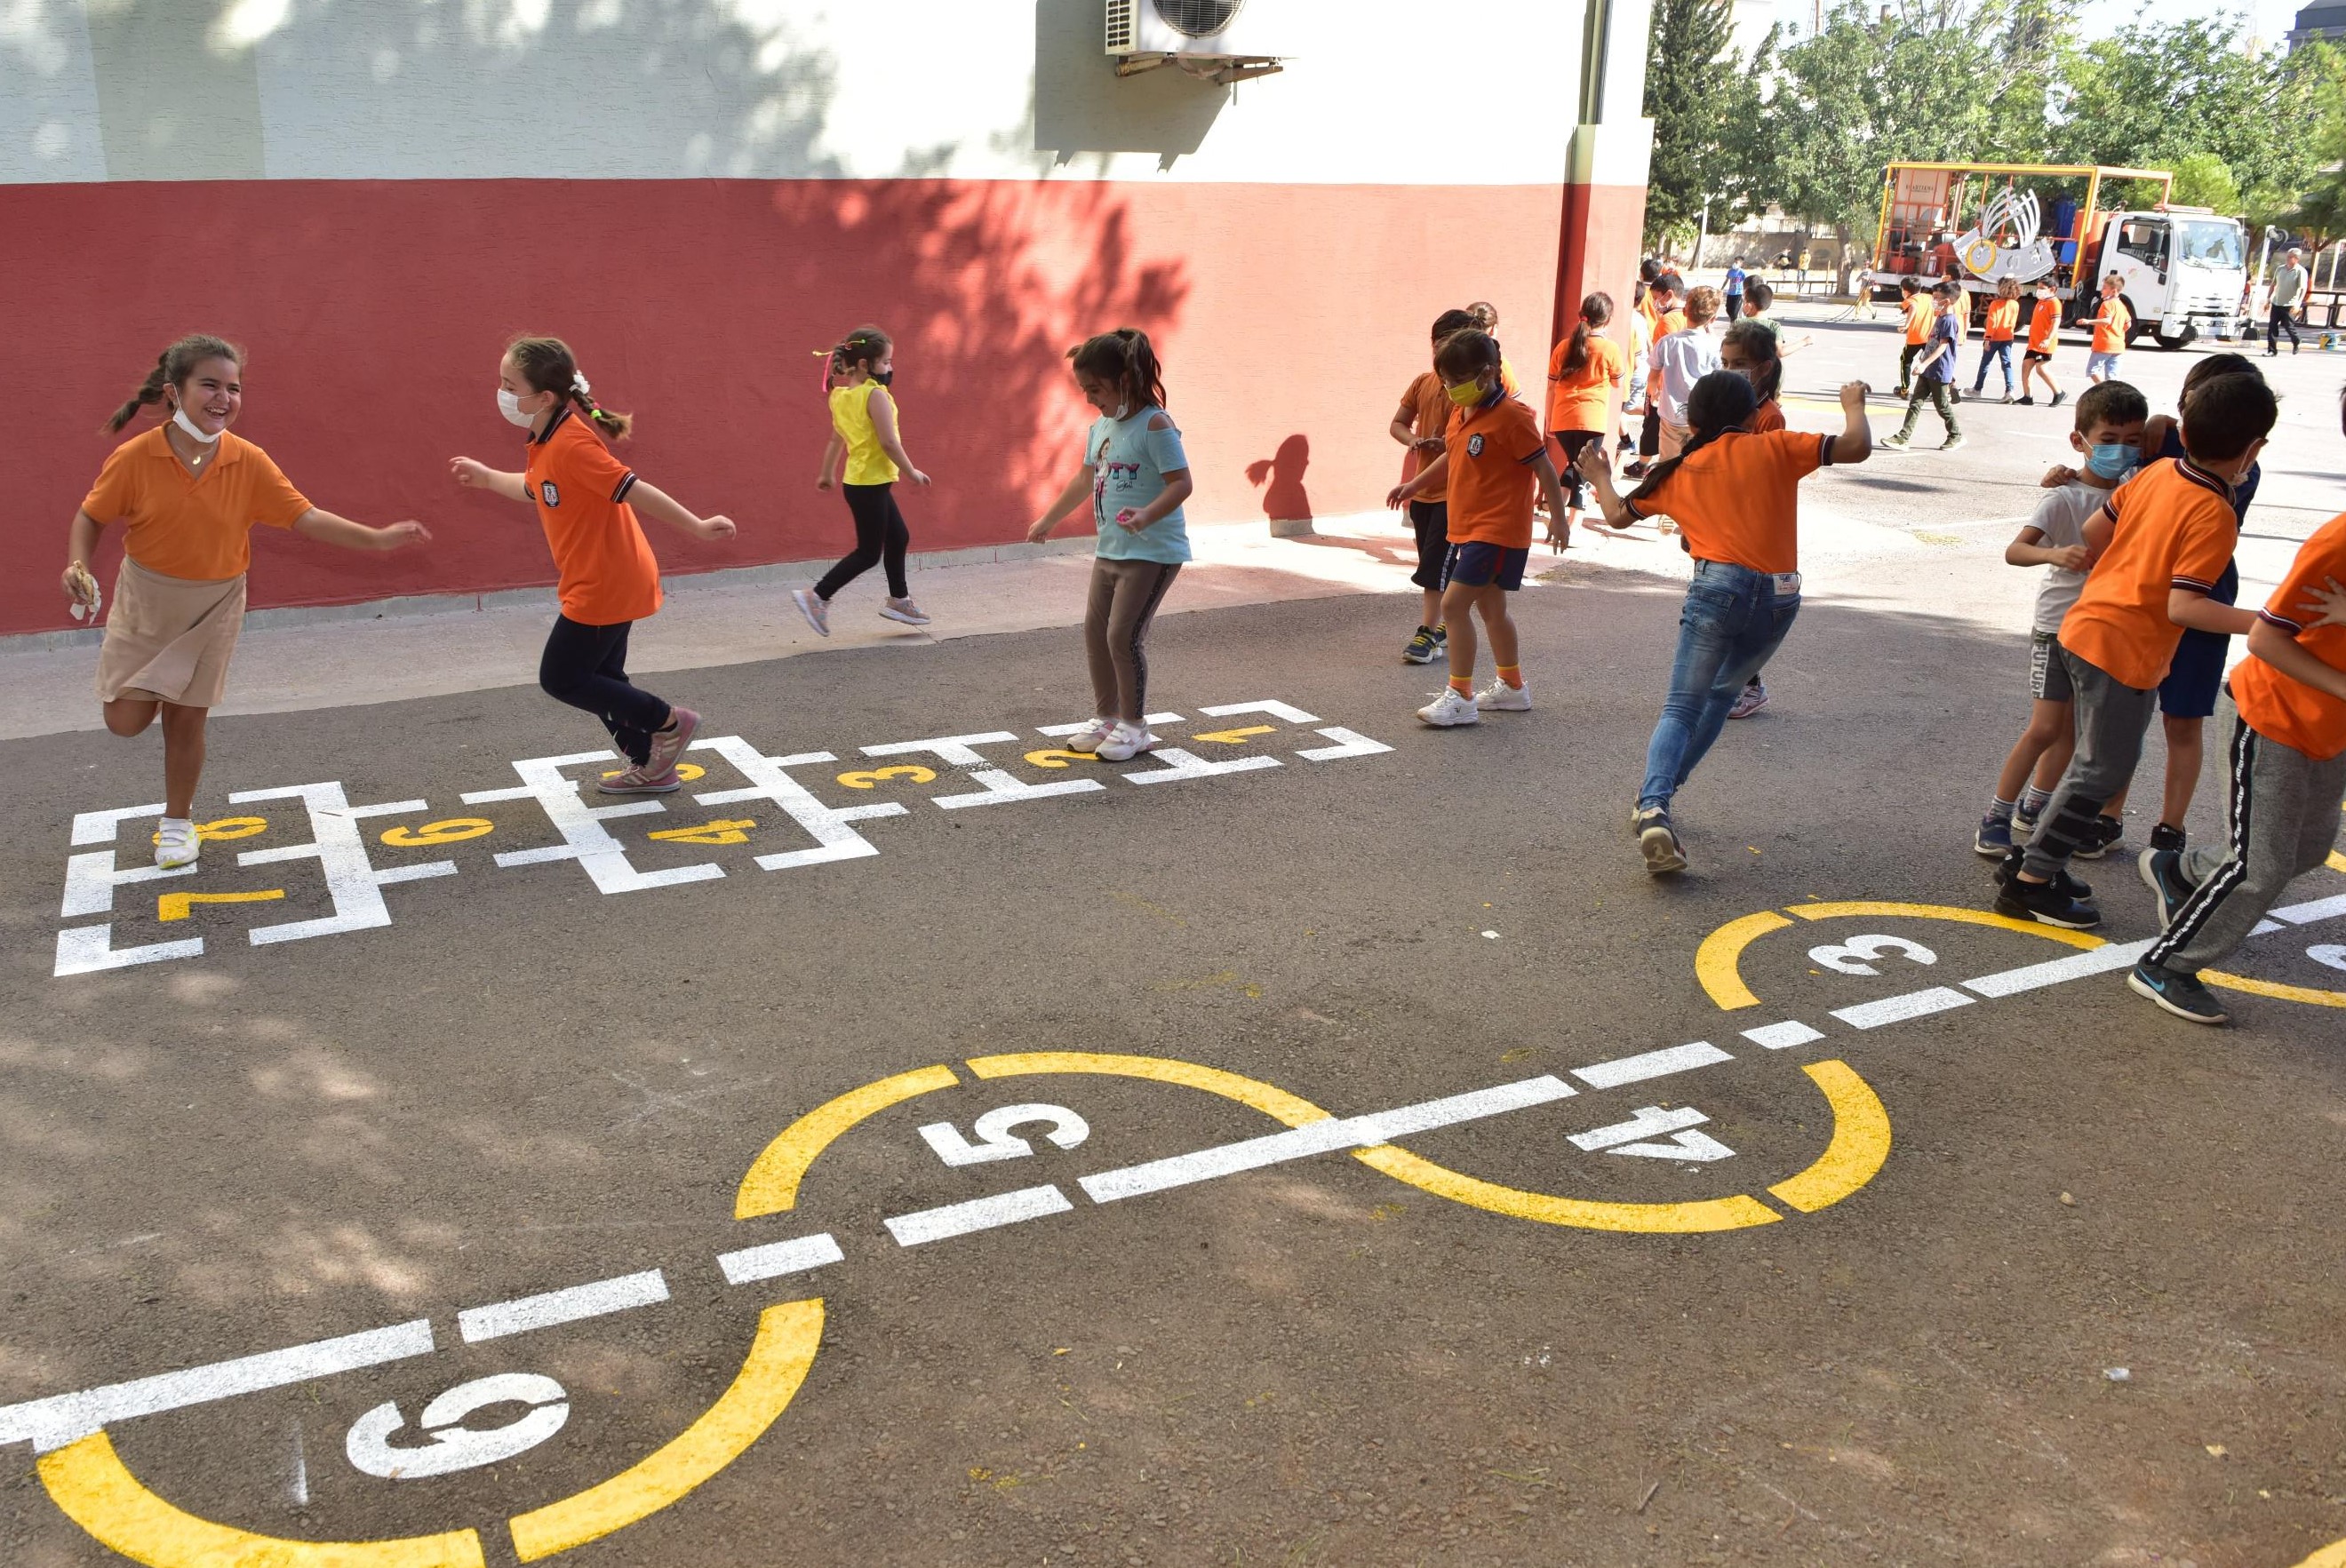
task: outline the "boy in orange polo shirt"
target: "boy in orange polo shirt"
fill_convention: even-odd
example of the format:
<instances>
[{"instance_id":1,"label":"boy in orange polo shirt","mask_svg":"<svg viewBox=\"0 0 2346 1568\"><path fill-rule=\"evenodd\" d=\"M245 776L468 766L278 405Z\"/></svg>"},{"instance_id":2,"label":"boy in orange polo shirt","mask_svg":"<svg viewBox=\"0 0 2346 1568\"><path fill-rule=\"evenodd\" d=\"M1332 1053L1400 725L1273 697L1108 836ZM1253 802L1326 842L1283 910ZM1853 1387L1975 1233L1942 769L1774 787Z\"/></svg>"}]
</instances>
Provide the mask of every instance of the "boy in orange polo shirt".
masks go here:
<instances>
[{"instance_id":1,"label":"boy in orange polo shirt","mask_svg":"<svg viewBox=\"0 0 2346 1568\"><path fill-rule=\"evenodd\" d=\"M2071 685L2076 751L2025 850L2015 850L1998 873L1997 913L2075 929L2096 927L2101 914L2065 868L2080 845L2097 840L2096 817L2133 776L2162 682L2185 627L2243 634L2259 623L2253 615L2208 597L2231 557L2239 532L2232 485L2254 462L2277 418L2276 399L2259 377L2229 374L2208 381L2183 405L2182 427L2187 456L2150 463L2116 492L2082 531L2095 556L2086 585L2061 626L2059 653Z\"/></svg>"},{"instance_id":2,"label":"boy in orange polo shirt","mask_svg":"<svg viewBox=\"0 0 2346 1568\"><path fill-rule=\"evenodd\" d=\"M2121 295L2123 280L2115 271L2106 276L2100 286L2101 303L2093 322L2092 344L2087 365L2088 381L2097 382L2117 377L2120 357L2125 351L2133 318Z\"/></svg>"},{"instance_id":3,"label":"boy in orange polo shirt","mask_svg":"<svg viewBox=\"0 0 2346 1568\"><path fill-rule=\"evenodd\" d=\"M1904 323L1904 347L1901 357L1897 397L1904 400L1912 395L1912 366L1930 338L1936 313L1932 297L1913 277L1906 277L1900 280L1901 307Z\"/></svg>"},{"instance_id":4,"label":"boy in orange polo shirt","mask_svg":"<svg viewBox=\"0 0 2346 1568\"><path fill-rule=\"evenodd\" d=\"M2041 380L2051 394L2050 406L2058 407L2066 397L2055 382L2049 371L2059 324L2060 308L2050 280L2039 280L2034 286L2035 301L2022 364L2020 405L2034 405L2032 380Z\"/></svg>"},{"instance_id":5,"label":"boy in orange polo shirt","mask_svg":"<svg viewBox=\"0 0 2346 1568\"><path fill-rule=\"evenodd\" d=\"M2346 796L2346 626L2316 621L2324 606L2309 596L2346 581L2346 514L2313 533L2249 634L2249 657L2234 669L2218 710L2228 735L2230 775L2229 842L2224 851L2147 850L2138 862L2142 877L2158 896L2166 931L2129 975L2129 987L2173 1014L2201 1023L2222 1023L2228 1015L2198 978L2200 971L2227 958L2252 932L2293 878L2324 865L2332 851Z\"/></svg>"},{"instance_id":6,"label":"boy in orange polo shirt","mask_svg":"<svg viewBox=\"0 0 2346 1568\"><path fill-rule=\"evenodd\" d=\"M1446 337L1436 354L1435 368L1454 407L1446 433L1446 452L1416 477L1389 493L1388 504L1397 507L1437 484L1446 486L1449 523L1443 618L1447 629L1448 686L1417 715L1427 724L1443 728L1474 724L1484 710L1525 711L1532 706L1521 672L1515 629L1506 609L1505 594L1520 587L1533 536L1533 484L1535 479L1552 517L1564 515L1559 479L1532 410L1503 388L1499 343L1486 333L1469 330ZM1489 636L1498 677L1485 691L1475 694L1472 681L1478 647L1472 615L1477 612Z\"/></svg>"},{"instance_id":7,"label":"boy in orange polo shirt","mask_svg":"<svg viewBox=\"0 0 2346 1568\"><path fill-rule=\"evenodd\" d=\"M1441 618L1442 573L1447 554L1447 514L1443 486L1436 484L1420 491L1407 507L1414 537L1418 564L1410 580L1422 589L1422 621L1402 654L1405 664L1427 665L1441 654L1447 636ZM1411 477L1422 473L1445 450L1444 433L1453 406L1438 374L1430 369L1419 373L1405 389L1389 433L1412 452ZM1432 327L1432 346L1436 351L1449 333L1472 327L1474 319L1464 310L1443 311Z\"/></svg>"}]
</instances>

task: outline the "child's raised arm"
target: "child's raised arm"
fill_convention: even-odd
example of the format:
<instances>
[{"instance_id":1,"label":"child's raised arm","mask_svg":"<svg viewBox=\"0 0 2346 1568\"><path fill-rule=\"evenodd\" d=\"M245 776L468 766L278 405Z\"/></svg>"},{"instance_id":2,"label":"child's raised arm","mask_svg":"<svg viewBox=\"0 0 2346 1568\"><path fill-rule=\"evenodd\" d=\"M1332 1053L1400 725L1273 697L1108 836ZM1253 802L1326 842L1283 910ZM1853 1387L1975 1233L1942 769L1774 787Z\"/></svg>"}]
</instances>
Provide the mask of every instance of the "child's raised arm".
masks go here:
<instances>
[{"instance_id":1,"label":"child's raised arm","mask_svg":"<svg viewBox=\"0 0 2346 1568\"><path fill-rule=\"evenodd\" d=\"M717 515L703 519L656 487L639 478L627 493L627 499L638 511L688 534L705 540L731 538L738 531L730 517Z\"/></svg>"},{"instance_id":2,"label":"child's raised arm","mask_svg":"<svg viewBox=\"0 0 2346 1568\"><path fill-rule=\"evenodd\" d=\"M484 489L509 500L527 504L530 499L525 488L525 476L521 473L493 469L469 457L459 456L449 461L452 476L460 485Z\"/></svg>"},{"instance_id":3,"label":"child's raised arm","mask_svg":"<svg viewBox=\"0 0 2346 1568\"><path fill-rule=\"evenodd\" d=\"M411 520L395 523L377 529L313 507L293 522L292 529L310 538L343 548L369 551L395 550L412 543L430 542L431 535L423 524Z\"/></svg>"},{"instance_id":4,"label":"child's raised arm","mask_svg":"<svg viewBox=\"0 0 2346 1568\"><path fill-rule=\"evenodd\" d=\"M2330 666L2301 646L2293 635L2280 626L2258 616L2248 632L2247 649L2250 656L2259 658L2296 681L2341 700L2346 700L2346 673Z\"/></svg>"},{"instance_id":5,"label":"child's raised arm","mask_svg":"<svg viewBox=\"0 0 2346 1568\"><path fill-rule=\"evenodd\" d=\"M1027 537L1030 542L1041 543L1054 528L1086 497L1093 494L1096 482L1096 470L1093 464L1086 463L1080 465L1046 512L1028 530Z\"/></svg>"},{"instance_id":6,"label":"child's raised arm","mask_svg":"<svg viewBox=\"0 0 2346 1568\"><path fill-rule=\"evenodd\" d=\"M1845 417L1845 430L1833 441L1832 460L1836 466L1862 463L1869 458L1873 449L1867 414L1867 401L1871 387L1863 381L1851 381L1841 388L1841 399Z\"/></svg>"}]
</instances>

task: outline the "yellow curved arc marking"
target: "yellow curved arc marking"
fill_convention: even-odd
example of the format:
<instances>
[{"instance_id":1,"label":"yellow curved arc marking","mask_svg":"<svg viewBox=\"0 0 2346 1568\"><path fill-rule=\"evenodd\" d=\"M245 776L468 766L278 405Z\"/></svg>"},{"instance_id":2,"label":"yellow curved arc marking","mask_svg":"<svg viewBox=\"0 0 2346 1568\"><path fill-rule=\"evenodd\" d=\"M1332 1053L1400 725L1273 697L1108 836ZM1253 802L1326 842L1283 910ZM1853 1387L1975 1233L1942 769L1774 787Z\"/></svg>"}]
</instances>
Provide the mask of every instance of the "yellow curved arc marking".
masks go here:
<instances>
[{"instance_id":1,"label":"yellow curved arc marking","mask_svg":"<svg viewBox=\"0 0 2346 1568\"><path fill-rule=\"evenodd\" d=\"M1092 1074L1127 1076L1186 1085L1246 1105L1293 1127L1330 1118L1332 1114L1309 1101L1270 1084L1226 1071L1177 1060L1125 1054L1060 1052L1006 1054L966 1060L966 1066L980 1079L1041 1074Z\"/></svg>"},{"instance_id":2,"label":"yellow curved arc marking","mask_svg":"<svg viewBox=\"0 0 2346 1568\"><path fill-rule=\"evenodd\" d=\"M2295 1568L2346 1568L2346 1540L2341 1540L2318 1551L2297 1564Z\"/></svg>"},{"instance_id":3,"label":"yellow curved arc marking","mask_svg":"<svg viewBox=\"0 0 2346 1568\"><path fill-rule=\"evenodd\" d=\"M2329 869L2341 872L2346 872L2346 852L2332 850L2328 856L2326 863Z\"/></svg>"},{"instance_id":4,"label":"yellow curved arc marking","mask_svg":"<svg viewBox=\"0 0 2346 1568\"><path fill-rule=\"evenodd\" d=\"M1700 944L1694 962L1697 977L1710 999L1724 1011L1759 1005L1760 1000L1739 977L1739 961L1743 949L1759 937L1792 925L1790 921L1772 911L1762 911L1729 921L1712 932Z\"/></svg>"},{"instance_id":5,"label":"yellow curved arc marking","mask_svg":"<svg viewBox=\"0 0 2346 1568\"><path fill-rule=\"evenodd\" d=\"M1393 1178L1431 1194L1495 1213L1545 1224L1606 1230L1654 1233L1695 1233L1739 1228L1781 1220L1782 1217L1748 1195L1679 1203L1637 1204L1573 1199L1510 1187L1473 1177L1435 1164L1392 1145L1356 1151L1353 1157Z\"/></svg>"},{"instance_id":6,"label":"yellow curved arc marking","mask_svg":"<svg viewBox=\"0 0 2346 1568\"><path fill-rule=\"evenodd\" d=\"M2275 999L2336 1008L2346 1008L2346 992L2304 987L2211 971L2201 971L2200 978L2208 984Z\"/></svg>"},{"instance_id":7,"label":"yellow curved arc marking","mask_svg":"<svg viewBox=\"0 0 2346 1568\"><path fill-rule=\"evenodd\" d=\"M1806 1064L1803 1069L1823 1093L1834 1114L1834 1132L1823 1155L1802 1172L1768 1189L1780 1201L1804 1213L1818 1211L1845 1198L1869 1183L1883 1166L1892 1147L1892 1130L1885 1108L1870 1085L1843 1061L1828 1060Z\"/></svg>"},{"instance_id":8,"label":"yellow curved arc marking","mask_svg":"<svg viewBox=\"0 0 2346 1568\"><path fill-rule=\"evenodd\" d=\"M148 1490L118 1458L106 1432L100 1431L40 1456L37 1470L47 1492L61 1511L102 1544L150 1568L484 1568L484 1559L477 1532L469 1529L442 1534L361 1543L312 1542L261 1535L189 1515Z\"/></svg>"},{"instance_id":9,"label":"yellow curved arc marking","mask_svg":"<svg viewBox=\"0 0 2346 1568\"><path fill-rule=\"evenodd\" d=\"M794 1207L801 1180L813 1161L829 1145L867 1116L918 1095L958 1085L959 1080L949 1067L933 1065L889 1077L841 1095L800 1117L760 1152L737 1191L736 1219L750 1219Z\"/></svg>"},{"instance_id":10,"label":"yellow curved arc marking","mask_svg":"<svg viewBox=\"0 0 2346 1568\"><path fill-rule=\"evenodd\" d=\"M2096 948L2106 944L2105 939L2085 932L2066 930L2031 921L2022 921L1988 911L1953 906L1888 901L1840 901L1786 906L1790 913L1812 921L1851 917L1902 917L1941 920L1994 927L2045 938L2082 949Z\"/></svg>"},{"instance_id":11,"label":"yellow curved arc marking","mask_svg":"<svg viewBox=\"0 0 2346 1568\"><path fill-rule=\"evenodd\" d=\"M514 1518L508 1522L516 1553L524 1563L533 1562L606 1536L678 1501L732 1462L764 1433L798 1392L819 1349L824 1317L824 1301L818 1298L769 1307L761 1313L756 1339L735 1380L709 1409L681 1434L629 1469L585 1492ZM476 1543L472 1563L480 1562Z\"/></svg>"}]
</instances>

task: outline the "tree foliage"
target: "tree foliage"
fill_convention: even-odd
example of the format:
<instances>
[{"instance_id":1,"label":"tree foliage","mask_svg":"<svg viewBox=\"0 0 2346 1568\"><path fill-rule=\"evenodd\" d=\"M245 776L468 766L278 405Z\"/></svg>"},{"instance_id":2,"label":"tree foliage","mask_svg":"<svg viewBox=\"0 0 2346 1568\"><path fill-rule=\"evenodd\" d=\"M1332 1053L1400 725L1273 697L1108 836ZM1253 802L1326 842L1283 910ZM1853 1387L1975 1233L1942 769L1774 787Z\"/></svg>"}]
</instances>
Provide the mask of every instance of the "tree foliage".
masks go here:
<instances>
[{"instance_id":1,"label":"tree foliage","mask_svg":"<svg viewBox=\"0 0 2346 1568\"><path fill-rule=\"evenodd\" d=\"M1655 0L1649 39L1644 108L1656 126L1646 220L1649 244L1674 233L1694 234L1707 204L1712 227L1720 229L1749 215L1764 204L1749 148L1761 113L1757 75L1733 57L1731 0Z\"/></svg>"}]
</instances>

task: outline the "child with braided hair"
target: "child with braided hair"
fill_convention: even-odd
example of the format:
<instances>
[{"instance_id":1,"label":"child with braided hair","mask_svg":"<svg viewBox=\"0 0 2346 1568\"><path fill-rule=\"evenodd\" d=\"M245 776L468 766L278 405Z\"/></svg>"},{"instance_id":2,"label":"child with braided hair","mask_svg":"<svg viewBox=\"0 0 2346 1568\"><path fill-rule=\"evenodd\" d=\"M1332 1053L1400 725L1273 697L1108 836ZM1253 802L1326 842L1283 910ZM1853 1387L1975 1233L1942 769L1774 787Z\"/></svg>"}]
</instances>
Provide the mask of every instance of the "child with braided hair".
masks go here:
<instances>
[{"instance_id":1,"label":"child with braided hair","mask_svg":"<svg viewBox=\"0 0 2346 1568\"><path fill-rule=\"evenodd\" d=\"M892 379L892 340L877 326L863 326L849 333L830 353L824 382L832 429L817 482L818 489L829 489L837 478L853 517L856 544L811 589L793 589L792 599L819 635L829 636L828 608L840 589L877 563L884 566L889 594L879 612L882 617L917 627L929 625L930 618L911 597L904 570L910 534L892 491L900 474L925 488L931 478L910 461L901 442L896 408L890 389Z\"/></svg>"},{"instance_id":2,"label":"child with braided hair","mask_svg":"<svg viewBox=\"0 0 2346 1568\"><path fill-rule=\"evenodd\" d=\"M658 564L638 520L638 509L694 537L713 540L734 537L736 525L726 516L701 517L639 477L613 454L589 424L617 440L630 434L633 418L598 406L568 344L552 337L523 337L511 343L499 363L497 402L504 419L529 432L525 472L500 471L463 455L450 460L455 482L536 507L557 569L561 608L542 656L539 684L554 698L597 715L630 765L598 784L606 793L660 794L681 787L676 765L699 724L697 712L670 705L630 682L625 666L631 626L658 611L662 601Z\"/></svg>"}]
</instances>

